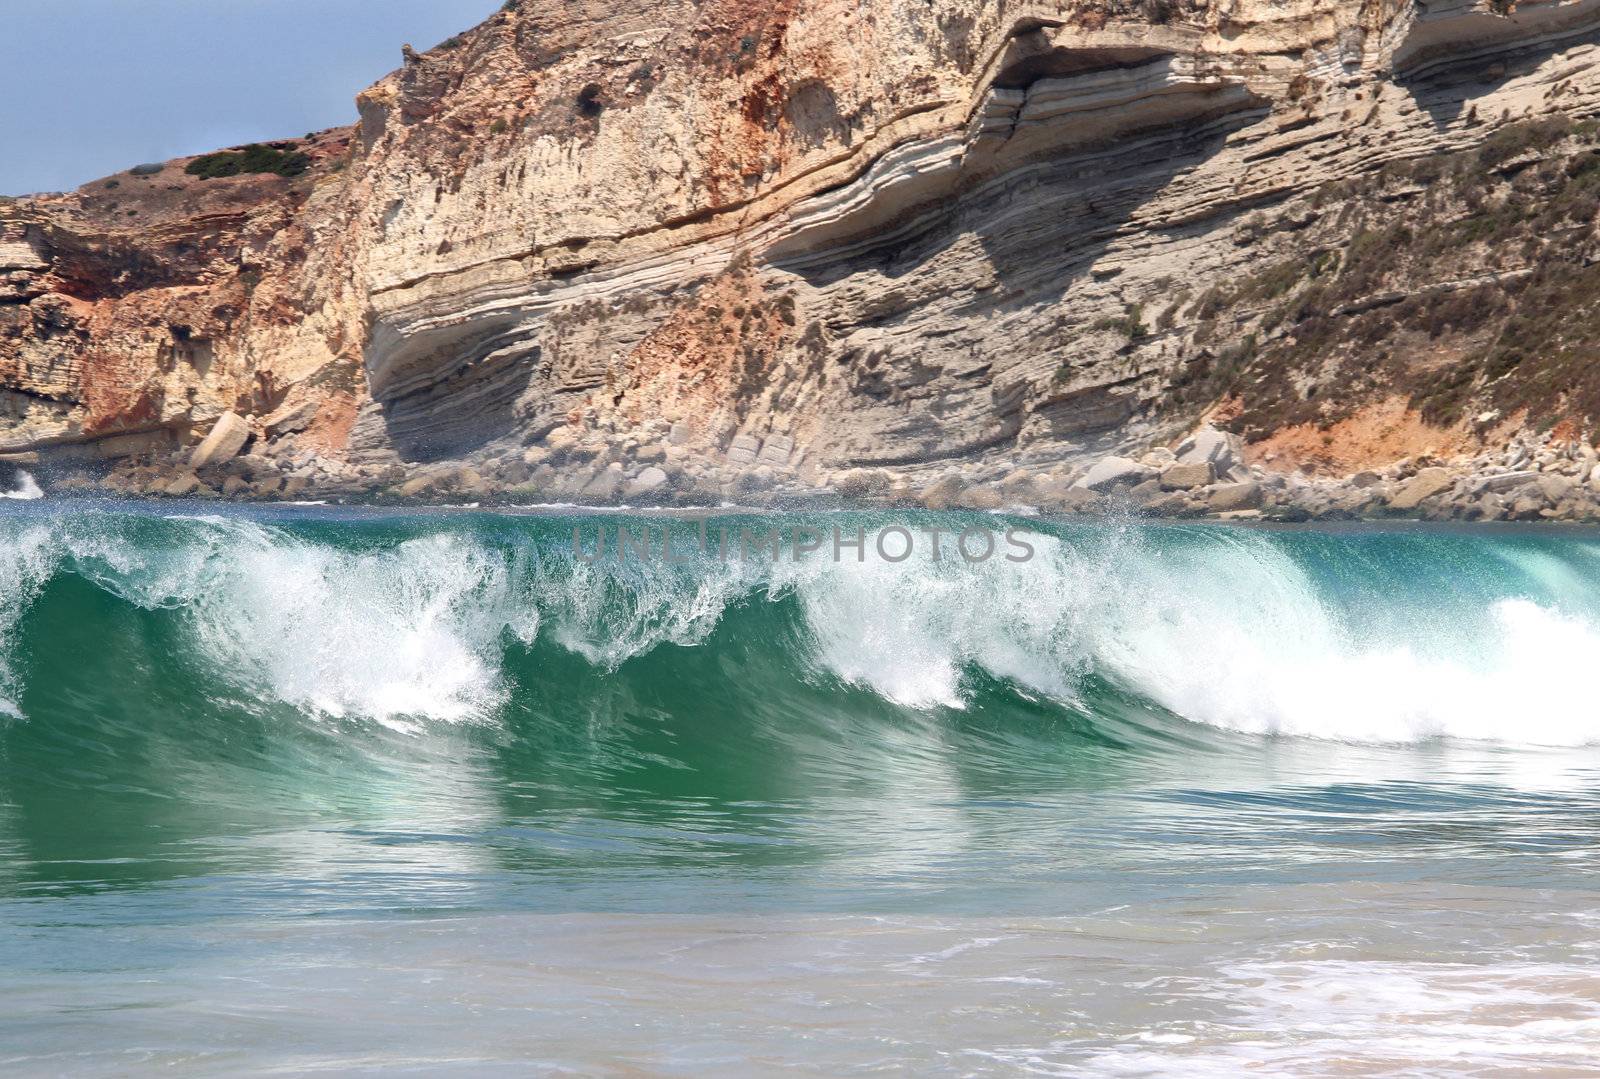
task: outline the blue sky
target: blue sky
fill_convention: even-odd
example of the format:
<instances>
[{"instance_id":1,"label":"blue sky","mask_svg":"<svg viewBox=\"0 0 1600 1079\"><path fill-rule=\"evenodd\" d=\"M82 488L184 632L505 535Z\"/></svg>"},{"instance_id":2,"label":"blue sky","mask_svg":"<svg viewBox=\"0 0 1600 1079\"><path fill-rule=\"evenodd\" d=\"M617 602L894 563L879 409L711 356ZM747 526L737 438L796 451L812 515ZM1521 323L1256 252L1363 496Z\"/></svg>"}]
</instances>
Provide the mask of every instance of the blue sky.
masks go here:
<instances>
[{"instance_id":1,"label":"blue sky","mask_svg":"<svg viewBox=\"0 0 1600 1079\"><path fill-rule=\"evenodd\" d=\"M249 141L297 135L355 120L354 95L399 65L403 42L424 49L483 20L499 6L499 0L10 0L0 32L0 195L63 190L135 165Z\"/></svg>"}]
</instances>

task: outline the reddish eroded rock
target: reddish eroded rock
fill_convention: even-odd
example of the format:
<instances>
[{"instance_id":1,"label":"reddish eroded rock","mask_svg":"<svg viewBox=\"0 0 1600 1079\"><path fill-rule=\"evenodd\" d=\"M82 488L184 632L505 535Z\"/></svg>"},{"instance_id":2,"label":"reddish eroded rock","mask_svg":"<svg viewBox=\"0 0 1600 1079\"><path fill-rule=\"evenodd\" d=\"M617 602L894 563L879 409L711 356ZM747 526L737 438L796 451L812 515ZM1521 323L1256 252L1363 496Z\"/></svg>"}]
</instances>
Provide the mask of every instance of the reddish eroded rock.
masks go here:
<instances>
[{"instance_id":1,"label":"reddish eroded rock","mask_svg":"<svg viewBox=\"0 0 1600 1079\"><path fill-rule=\"evenodd\" d=\"M308 172L298 177L258 175L204 179L184 171L191 158L130 170L66 193L0 204L0 222L38 254L40 293L25 307L0 305L0 393L10 393L12 422L0 438L2 444L69 445L160 427L188 428L242 402L251 407L273 378L273 364L259 362L254 335L299 325L314 297L301 277L307 252L300 218L309 199L349 151L349 132L341 129L292 143L312 161Z\"/></svg>"}]
</instances>

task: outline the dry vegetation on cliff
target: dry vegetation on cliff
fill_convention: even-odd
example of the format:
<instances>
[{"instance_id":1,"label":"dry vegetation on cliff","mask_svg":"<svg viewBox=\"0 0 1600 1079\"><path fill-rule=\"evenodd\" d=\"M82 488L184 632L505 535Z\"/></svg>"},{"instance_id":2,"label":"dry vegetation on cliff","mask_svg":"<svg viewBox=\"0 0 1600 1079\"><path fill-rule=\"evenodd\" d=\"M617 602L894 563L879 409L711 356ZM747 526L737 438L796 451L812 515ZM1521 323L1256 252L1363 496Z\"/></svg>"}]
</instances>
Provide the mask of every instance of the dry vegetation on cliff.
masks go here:
<instances>
[{"instance_id":1,"label":"dry vegetation on cliff","mask_svg":"<svg viewBox=\"0 0 1600 1079\"><path fill-rule=\"evenodd\" d=\"M1538 411L1535 423L1547 429L1562 421L1592 431L1600 417L1600 326L1594 261L1600 250L1593 227L1600 214L1600 145L1595 121L1564 118L1507 124L1479 149L1395 163L1355 181L1338 181L1313 192L1308 203L1333 222L1310 230L1295 214L1254 216L1245 227L1258 235L1298 224L1303 251L1249 276L1210 288L1177 316L1196 320L1196 344L1174 382L1179 400L1205 406L1230 397L1242 403L1231 424L1252 439L1301 423L1336 424L1384 394L1402 394L1425 421L1446 429L1462 423L1469 410Z\"/></svg>"}]
</instances>

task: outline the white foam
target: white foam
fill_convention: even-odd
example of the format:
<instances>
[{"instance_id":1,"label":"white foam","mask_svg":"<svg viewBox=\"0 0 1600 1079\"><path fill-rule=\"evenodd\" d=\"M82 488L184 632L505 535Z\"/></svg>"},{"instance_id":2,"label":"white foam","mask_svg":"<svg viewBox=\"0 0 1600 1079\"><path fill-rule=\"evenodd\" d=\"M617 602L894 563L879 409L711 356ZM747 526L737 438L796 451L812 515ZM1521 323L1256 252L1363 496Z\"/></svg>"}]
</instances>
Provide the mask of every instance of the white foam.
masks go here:
<instances>
[{"instance_id":1,"label":"white foam","mask_svg":"<svg viewBox=\"0 0 1600 1079\"><path fill-rule=\"evenodd\" d=\"M1521 962L1483 964L1348 960L1313 962L1258 961L1225 966L1189 994L1216 999L1230 1012L1222 1022L1189 1023L1184 1031L1144 1032L1125 1043L1073 1059L1074 1073L1106 1076L1157 1075L1218 1077L1262 1073L1312 1076L1362 1074L1534 1074L1587 1072L1600 1046L1600 971L1586 964Z\"/></svg>"},{"instance_id":2,"label":"white foam","mask_svg":"<svg viewBox=\"0 0 1600 1079\"><path fill-rule=\"evenodd\" d=\"M507 635L529 644L545 625L552 640L601 666L614 667L663 643L696 644L713 629L726 607L754 585L749 567L702 562L696 569L606 561L592 567L572 558L564 545L544 552L488 546L469 533L442 532L360 551L325 544L251 521L212 515L170 515L158 521L95 515L57 520L34 531L38 548L9 544L0 563L0 646L31 592L22 585L48 576L42 553L58 552L70 559L73 571L138 607L177 610L191 634L194 661L206 672L259 696L328 717L366 717L404 730L420 719L457 722L490 717L506 698L504 655Z\"/></svg>"},{"instance_id":3,"label":"white foam","mask_svg":"<svg viewBox=\"0 0 1600 1079\"><path fill-rule=\"evenodd\" d=\"M1136 573L1112 622L1088 640L1100 669L1187 719L1235 730L1372 742L1408 742L1444 737L1550 745L1582 745L1600 738L1600 709L1578 675L1600 651L1600 629L1586 617L1561 612L1524 598L1442 601L1436 610L1343 611L1328 601L1295 562L1258 537L1235 544L1193 548L1167 562L1162 573Z\"/></svg>"},{"instance_id":4,"label":"white foam","mask_svg":"<svg viewBox=\"0 0 1600 1079\"><path fill-rule=\"evenodd\" d=\"M552 641L598 665L611 668L666 643L687 646L698 644L714 629L727 607L758 584L760 576L744 563L698 558L690 565L671 565L659 560L649 564L605 558L590 563L570 556L569 546L536 567L530 587L531 601L543 612ZM594 537L581 537L580 545L586 553L594 550ZM607 529L605 538L615 552L615 533Z\"/></svg>"},{"instance_id":5,"label":"white foam","mask_svg":"<svg viewBox=\"0 0 1600 1079\"><path fill-rule=\"evenodd\" d=\"M20 689L7 661L17 625L40 588L49 577L54 561L55 548L48 529L40 525L28 525L0 533L0 716L23 718L17 699Z\"/></svg>"},{"instance_id":6,"label":"white foam","mask_svg":"<svg viewBox=\"0 0 1600 1079\"><path fill-rule=\"evenodd\" d=\"M181 609L205 666L237 684L303 710L333 717L367 717L404 729L418 719L458 722L490 717L505 699L504 652L508 634L528 645L543 629L554 642L601 666L613 667L667 642L692 646L712 630L728 604L749 591L753 579L745 567L702 564L696 569L604 561L592 566L571 558L569 548L517 551L486 545L469 533L442 532L361 552L323 544L253 522L207 515L169 518L177 528L162 541L127 542L100 526L70 541L77 571L141 607Z\"/></svg>"},{"instance_id":7,"label":"white foam","mask_svg":"<svg viewBox=\"0 0 1600 1079\"><path fill-rule=\"evenodd\" d=\"M0 491L0 498L12 500L36 500L44 498L44 493L32 475L25 471L19 471L17 475L17 486L10 491Z\"/></svg>"},{"instance_id":8,"label":"white foam","mask_svg":"<svg viewBox=\"0 0 1600 1079\"><path fill-rule=\"evenodd\" d=\"M140 606L181 608L205 665L233 682L303 709L333 717L362 716L403 728L415 717L460 722L489 714L504 696L499 660L506 631L529 641L537 631L538 612L519 603L511 563L451 534L438 534L364 552L310 543L252 523L201 517L184 523L187 542L151 547L96 540L72 545L81 572Z\"/></svg>"},{"instance_id":9,"label":"white foam","mask_svg":"<svg viewBox=\"0 0 1600 1079\"><path fill-rule=\"evenodd\" d=\"M1581 674L1600 653L1600 624L1593 616L1515 595L1440 597L1437 608L1367 597L1372 609L1341 609L1271 538L1246 532L1198 531L1186 542L1155 548L1131 530L1114 530L1069 544L1035 536L1038 556L1026 563L849 562L782 571L801 599L819 662L838 676L910 707L961 706L963 670L980 668L1032 691L1071 700L1083 673L1094 671L1192 721L1243 732L1400 744L1441 737L1542 745L1581 745L1600 740L1600 706ZM1565 577L1566 596L1587 596Z\"/></svg>"},{"instance_id":10,"label":"white foam","mask_svg":"<svg viewBox=\"0 0 1600 1079\"><path fill-rule=\"evenodd\" d=\"M1049 695L1070 699L1086 656L1075 646L1079 619L1096 602L1099 552L1081 553L1047 537L1033 536L1039 557L1027 563L1007 562L1001 552L983 562L964 562L947 535L940 544L943 558L933 562L931 541L905 562L820 560L777 568L777 579L796 591L809 627L817 660L843 680L869 687L894 702L913 707L961 707L963 670L973 666Z\"/></svg>"},{"instance_id":11,"label":"white foam","mask_svg":"<svg viewBox=\"0 0 1600 1079\"><path fill-rule=\"evenodd\" d=\"M193 603L192 616L202 644L219 663L244 668L282 700L334 716L363 715L393 724L407 716L458 722L485 714L498 703L502 693L497 667L503 629L514 626L528 637L536 628L509 611L506 566L447 536L433 536L369 554L349 554L307 545L276 543L244 549L228 561L227 587L209 589Z\"/></svg>"}]
</instances>

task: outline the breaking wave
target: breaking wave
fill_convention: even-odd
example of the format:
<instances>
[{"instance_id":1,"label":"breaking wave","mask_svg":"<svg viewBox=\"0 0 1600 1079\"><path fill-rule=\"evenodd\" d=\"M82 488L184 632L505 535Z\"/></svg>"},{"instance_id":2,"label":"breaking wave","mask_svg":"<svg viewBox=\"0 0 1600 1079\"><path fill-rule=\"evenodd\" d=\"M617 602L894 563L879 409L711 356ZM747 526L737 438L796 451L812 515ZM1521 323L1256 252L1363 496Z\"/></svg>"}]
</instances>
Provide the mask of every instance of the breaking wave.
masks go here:
<instances>
[{"instance_id":1,"label":"breaking wave","mask_svg":"<svg viewBox=\"0 0 1600 1079\"><path fill-rule=\"evenodd\" d=\"M943 559L719 559L702 550L681 564L578 557L571 531L618 526L618 517L341 516L330 512L163 517L139 511L60 509L0 515L0 712L23 716L32 684L69 661L49 638L49 609L86 585L110 603L92 607L108 635L143 632L220 696L328 719L365 719L408 730L425 723L494 722L530 694L553 710L580 715L593 685L567 685L575 661L604 683L627 684L637 663L670 664L699 653L696 678L713 679L726 649L761 654L768 684L737 689L768 700L798 691L874 695L886 706L915 712L1040 706L1100 723L1110 700L1131 701L1142 723L1380 744L1456 739L1537 745L1578 745L1600 740L1600 710L1583 676L1600 649L1600 545L1588 537L1442 531L1271 531L1205 526L1061 525L1026 520L1036 555L1028 561ZM884 527L887 515L849 517L851 527ZM781 527L784 517L735 521Z\"/></svg>"}]
</instances>

